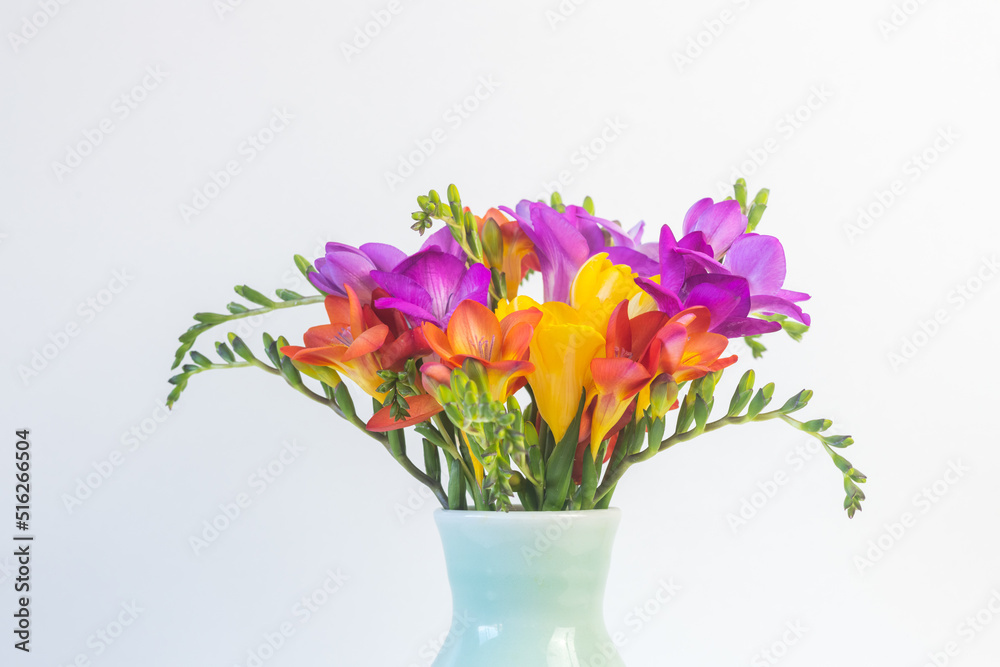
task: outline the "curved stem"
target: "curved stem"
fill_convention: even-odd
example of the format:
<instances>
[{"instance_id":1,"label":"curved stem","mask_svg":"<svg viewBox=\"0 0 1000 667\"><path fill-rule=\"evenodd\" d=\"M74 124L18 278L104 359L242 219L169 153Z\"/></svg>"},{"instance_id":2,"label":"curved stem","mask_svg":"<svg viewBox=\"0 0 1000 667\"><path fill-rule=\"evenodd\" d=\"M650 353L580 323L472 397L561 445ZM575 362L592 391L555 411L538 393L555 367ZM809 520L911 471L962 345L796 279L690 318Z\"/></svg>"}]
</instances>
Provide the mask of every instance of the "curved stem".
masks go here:
<instances>
[{"instance_id":1,"label":"curved stem","mask_svg":"<svg viewBox=\"0 0 1000 667\"><path fill-rule=\"evenodd\" d=\"M197 323L180 336L181 345L175 353L175 359L171 368L175 368L180 365L187 353L192 347L196 339L203 333L220 324L225 324L240 319L263 314L277 310L324 302L326 295L318 295L273 302L269 305L251 309L238 313L219 314L213 313L200 313L195 316ZM199 318L198 315L210 318L210 322Z\"/></svg>"}]
</instances>

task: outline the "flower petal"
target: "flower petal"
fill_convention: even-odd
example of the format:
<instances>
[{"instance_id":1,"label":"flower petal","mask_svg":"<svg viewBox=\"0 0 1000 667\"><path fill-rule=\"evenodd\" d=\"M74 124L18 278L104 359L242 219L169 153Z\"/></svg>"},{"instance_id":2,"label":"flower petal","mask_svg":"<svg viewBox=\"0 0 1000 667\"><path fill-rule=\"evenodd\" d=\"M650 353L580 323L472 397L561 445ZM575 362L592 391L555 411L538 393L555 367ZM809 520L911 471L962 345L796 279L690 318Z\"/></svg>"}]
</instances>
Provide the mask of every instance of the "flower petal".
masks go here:
<instances>
[{"instance_id":1,"label":"flower petal","mask_svg":"<svg viewBox=\"0 0 1000 667\"><path fill-rule=\"evenodd\" d=\"M470 299L460 302L449 319L446 332L453 354L471 356L486 362L500 360L502 343L501 328L495 314L487 306Z\"/></svg>"},{"instance_id":2,"label":"flower petal","mask_svg":"<svg viewBox=\"0 0 1000 667\"><path fill-rule=\"evenodd\" d=\"M443 326L443 322L440 321L435 314L421 307L406 300L397 298L383 298L376 300L374 305L380 309L395 309L405 314L417 325L427 322L438 324Z\"/></svg>"},{"instance_id":3,"label":"flower petal","mask_svg":"<svg viewBox=\"0 0 1000 667\"><path fill-rule=\"evenodd\" d=\"M743 234L734 241L725 258L725 266L731 272L747 279L752 295L772 295L782 287L786 274L786 263L782 245L776 237L756 234Z\"/></svg>"},{"instance_id":4,"label":"flower petal","mask_svg":"<svg viewBox=\"0 0 1000 667\"><path fill-rule=\"evenodd\" d=\"M434 415L440 413L443 409L433 396L426 394L421 394L407 398L409 417L401 420L394 420L390 414L391 406L384 407L374 414L366 425L367 430L374 432L383 432L395 430L406 427L425 421Z\"/></svg>"},{"instance_id":5,"label":"flower petal","mask_svg":"<svg viewBox=\"0 0 1000 667\"><path fill-rule=\"evenodd\" d=\"M747 219L741 212L739 203L734 200L726 200L703 207L690 229L688 227L688 218L685 219L685 232L694 231L700 231L705 234L707 243L714 249L716 259L723 257L735 239L746 231ZM703 203L702 199L695 206Z\"/></svg>"},{"instance_id":6,"label":"flower petal","mask_svg":"<svg viewBox=\"0 0 1000 667\"><path fill-rule=\"evenodd\" d=\"M615 246L605 250L611 262L617 265L624 265L629 267L638 275L644 277L655 275L660 271L660 266L658 262L639 251L631 248Z\"/></svg>"},{"instance_id":7,"label":"flower petal","mask_svg":"<svg viewBox=\"0 0 1000 667\"><path fill-rule=\"evenodd\" d=\"M466 299L487 306L489 285L491 278L491 272L483 264L477 263L469 267L457 285L452 287L444 303L443 320L447 323L455 309Z\"/></svg>"},{"instance_id":8,"label":"flower petal","mask_svg":"<svg viewBox=\"0 0 1000 667\"><path fill-rule=\"evenodd\" d=\"M361 335L356 337L352 343L347 349L344 354L343 359L345 363L371 353L380 348L385 341L388 334L388 327L384 324L365 330Z\"/></svg>"},{"instance_id":9,"label":"flower petal","mask_svg":"<svg viewBox=\"0 0 1000 667\"><path fill-rule=\"evenodd\" d=\"M695 229L695 225L702 213L714 204L713 198L704 198L694 203L686 213L683 221L682 232L686 235Z\"/></svg>"},{"instance_id":10,"label":"flower petal","mask_svg":"<svg viewBox=\"0 0 1000 667\"><path fill-rule=\"evenodd\" d=\"M665 313L671 315L683 309L683 304L677 295L671 291L652 281L646 278L637 278L635 282L641 289L655 299L658 307Z\"/></svg>"},{"instance_id":11,"label":"flower petal","mask_svg":"<svg viewBox=\"0 0 1000 667\"><path fill-rule=\"evenodd\" d=\"M368 243L360 246L359 249L367 255L376 270L387 271L391 271L406 258L406 254L402 251L389 244L377 243Z\"/></svg>"}]
</instances>

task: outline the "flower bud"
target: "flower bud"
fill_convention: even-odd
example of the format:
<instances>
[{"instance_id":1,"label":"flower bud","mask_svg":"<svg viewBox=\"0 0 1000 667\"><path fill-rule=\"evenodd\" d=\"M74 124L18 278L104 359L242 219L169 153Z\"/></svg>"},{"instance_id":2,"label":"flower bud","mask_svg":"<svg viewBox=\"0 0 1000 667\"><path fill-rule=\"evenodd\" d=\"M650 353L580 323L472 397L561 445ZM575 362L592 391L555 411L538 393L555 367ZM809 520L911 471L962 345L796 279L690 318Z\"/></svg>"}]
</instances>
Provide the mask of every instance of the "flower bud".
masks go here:
<instances>
[{"instance_id":1,"label":"flower bud","mask_svg":"<svg viewBox=\"0 0 1000 667\"><path fill-rule=\"evenodd\" d=\"M496 221L492 218L487 218L484 223L482 231L482 239L484 254L489 266L494 268L501 269L503 265L503 240L500 228Z\"/></svg>"},{"instance_id":2,"label":"flower bud","mask_svg":"<svg viewBox=\"0 0 1000 667\"><path fill-rule=\"evenodd\" d=\"M489 382L484 365L477 360L472 358L467 358L463 361L461 369L478 390L478 393L489 394Z\"/></svg>"},{"instance_id":3,"label":"flower bud","mask_svg":"<svg viewBox=\"0 0 1000 667\"><path fill-rule=\"evenodd\" d=\"M662 418L674 405L678 396L679 388L677 384L670 375L660 375L651 382L650 389L650 408L651 414L654 419Z\"/></svg>"}]
</instances>

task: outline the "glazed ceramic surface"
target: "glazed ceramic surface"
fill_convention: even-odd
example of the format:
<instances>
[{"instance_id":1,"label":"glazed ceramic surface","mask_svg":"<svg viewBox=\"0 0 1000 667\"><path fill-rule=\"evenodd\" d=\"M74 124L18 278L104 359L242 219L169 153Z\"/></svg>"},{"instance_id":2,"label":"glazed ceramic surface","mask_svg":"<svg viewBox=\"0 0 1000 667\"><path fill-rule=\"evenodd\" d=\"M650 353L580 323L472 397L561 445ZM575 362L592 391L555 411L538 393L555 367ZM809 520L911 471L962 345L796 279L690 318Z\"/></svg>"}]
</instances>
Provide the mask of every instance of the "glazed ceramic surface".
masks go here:
<instances>
[{"instance_id":1,"label":"glazed ceramic surface","mask_svg":"<svg viewBox=\"0 0 1000 667\"><path fill-rule=\"evenodd\" d=\"M438 510L435 516L442 539L453 598L453 621L444 646L431 667L624 667L607 630L603 615L603 599L613 543L621 515L618 509L571 512L533 512L513 511L508 513Z\"/></svg>"}]
</instances>

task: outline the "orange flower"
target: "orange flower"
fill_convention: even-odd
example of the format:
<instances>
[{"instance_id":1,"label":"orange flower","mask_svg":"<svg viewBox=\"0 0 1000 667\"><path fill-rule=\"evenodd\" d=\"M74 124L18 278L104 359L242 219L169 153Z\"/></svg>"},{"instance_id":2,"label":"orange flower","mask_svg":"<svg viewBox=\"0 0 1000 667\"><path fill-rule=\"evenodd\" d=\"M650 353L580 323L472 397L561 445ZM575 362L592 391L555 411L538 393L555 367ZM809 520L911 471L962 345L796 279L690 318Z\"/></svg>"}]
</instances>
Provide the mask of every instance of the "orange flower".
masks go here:
<instances>
[{"instance_id":1,"label":"orange flower","mask_svg":"<svg viewBox=\"0 0 1000 667\"><path fill-rule=\"evenodd\" d=\"M473 359L483 367L490 396L494 400L503 401L524 385L524 375L534 370L534 365L526 360L535 326L543 315L540 311L533 309L512 312L500 321L490 309L475 301L465 300L455 309L445 332L432 323L423 324L423 333L431 349L441 357L441 364L425 363L422 369L423 373L439 383L447 377L451 369L461 367L466 360Z\"/></svg>"},{"instance_id":2,"label":"orange flower","mask_svg":"<svg viewBox=\"0 0 1000 667\"><path fill-rule=\"evenodd\" d=\"M304 346L284 346L281 351L299 368L308 374L323 379L322 369L332 369L338 374L353 380L364 392L382 402L387 396L377 388L384 382L377 374L383 369L399 370L407 359L429 353L421 334L403 330L397 338L368 305L362 306L355 291L347 284L346 289L348 297L326 296L325 305L331 324L311 327L303 336ZM379 410L368 424L369 430L378 431L391 430L424 420L442 409L430 396L418 395L408 398L411 418L397 422L388 418L389 407Z\"/></svg>"},{"instance_id":3,"label":"orange flower","mask_svg":"<svg viewBox=\"0 0 1000 667\"><path fill-rule=\"evenodd\" d=\"M502 243L502 261L499 266L492 267L490 260L491 253L487 253L484 262L489 268L495 268L505 274L507 297L512 300L517 294L520 284L529 270L539 270L539 263L534 251L534 246L528 237L521 229L519 223L515 220L509 220L497 208L490 208L482 218L476 216L476 222L482 238L487 219L496 223L500 230Z\"/></svg>"},{"instance_id":4,"label":"orange flower","mask_svg":"<svg viewBox=\"0 0 1000 667\"><path fill-rule=\"evenodd\" d=\"M637 409L642 413L649 405L649 387L654 378L665 375L680 383L698 378L731 365L738 359L735 355L720 359L728 343L726 336L707 332L710 326L710 314L707 308L698 306L687 309L672 317L659 312L646 312L630 318L628 314L628 301L622 301L616 308L609 321L606 342L606 358L596 358L591 363L596 396L591 431L591 449L595 457L601 442L619 426L622 418L634 398L638 397Z\"/></svg>"}]
</instances>

